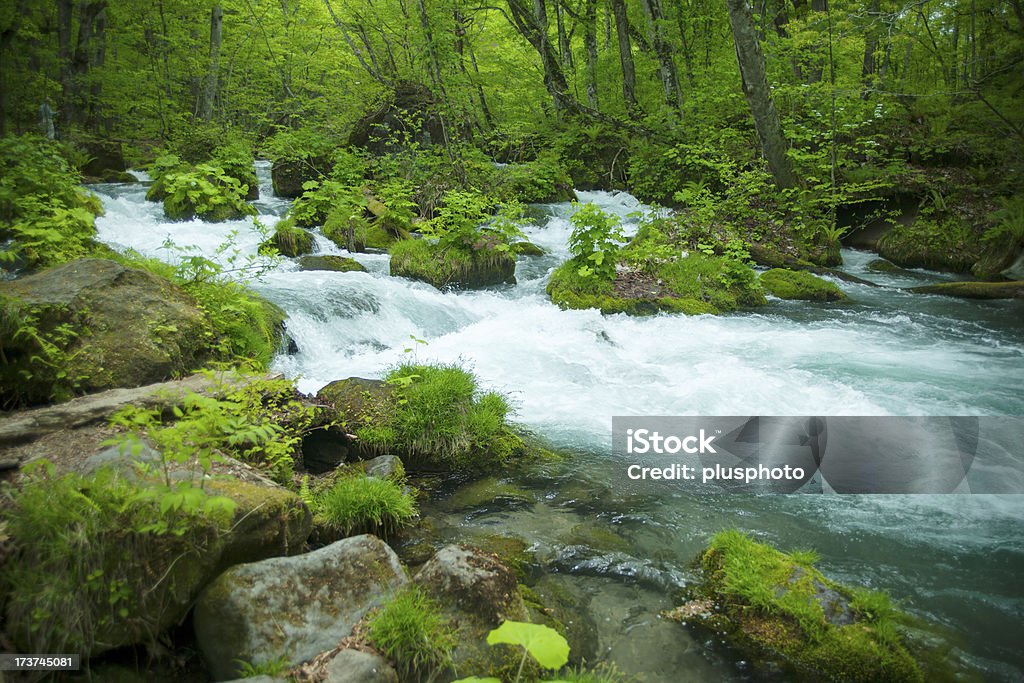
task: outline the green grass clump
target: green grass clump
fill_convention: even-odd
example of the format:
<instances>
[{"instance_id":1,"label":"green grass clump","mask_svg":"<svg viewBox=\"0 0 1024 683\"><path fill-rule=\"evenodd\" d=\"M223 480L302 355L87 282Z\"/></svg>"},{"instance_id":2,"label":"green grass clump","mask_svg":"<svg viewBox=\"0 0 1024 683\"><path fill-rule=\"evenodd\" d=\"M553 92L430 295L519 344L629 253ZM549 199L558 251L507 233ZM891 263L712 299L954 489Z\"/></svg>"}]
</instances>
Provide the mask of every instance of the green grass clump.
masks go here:
<instances>
[{"instance_id":1,"label":"green grass clump","mask_svg":"<svg viewBox=\"0 0 1024 683\"><path fill-rule=\"evenodd\" d=\"M782 299L825 302L845 299L846 295L834 284L805 271L796 271L778 268L774 268L762 274L759 279L761 284L769 293Z\"/></svg>"},{"instance_id":2,"label":"green grass clump","mask_svg":"<svg viewBox=\"0 0 1024 683\"><path fill-rule=\"evenodd\" d=\"M383 536L389 536L411 521L419 512L412 496L404 491L401 483L360 474L339 477L329 488L312 496L315 524L345 536L363 533L371 533Z\"/></svg>"},{"instance_id":3,"label":"green grass clump","mask_svg":"<svg viewBox=\"0 0 1024 683\"><path fill-rule=\"evenodd\" d=\"M424 239L399 241L391 247L390 274L424 281L440 289L450 286L477 287L514 282L515 260L511 250L493 248L498 245L481 241L479 249L465 247L443 246Z\"/></svg>"},{"instance_id":4,"label":"green grass clump","mask_svg":"<svg viewBox=\"0 0 1024 683\"><path fill-rule=\"evenodd\" d=\"M214 499L189 486L166 489L134 485L107 469L87 477L74 474L57 476L46 461L27 472L22 488L3 492L8 500L0 516L9 537L10 556L0 577L0 592L6 595L6 633L23 652L78 652L85 657L113 646L154 640L169 621L183 617L209 564L204 558L216 556L214 549L232 519L232 506L206 504Z\"/></svg>"},{"instance_id":5,"label":"green grass clump","mask_svg":"<svg viewBox=\"0 0 1024 683\"><path fill-rule=\"evenodd\" d=\"M402 364L387 374L386 381L393 389L391 407L355 432L363 442L381 452L399 452L420 466L447 469L461 468L482 469L505 460L524 444L510 430L506 420L511 410L506 398L496 392L480 393L474 374L456 365L428 365Z\"/></svg>"},{"instance_id":6,"label":"green grass clump","mask_svg":"<svg viewBox=\"0 0 1024 683\"><path fill-rule=\"evenodd\" d=\"M414 586L400 592L379 610L369 617L367 635L371 644L387 656L396 666L402 680L429 680L452 665L452 652L457 644L457 631L441 612L437 604Z\"/></svg>"},{"instance_id":7,"label":"green grass clump","mask_svg":"<svg viewBox=\"0 0 1024 683\"><path fill-rule=\"evenodd\" d=\"M814 552L799 551L791 555L755 541L737 530L727 530L716 535L699 559L704 576L703 593L717 604L720 614L713 617L720 628L723 623L740 643L782 658L801 673L819 678L842 681L924 681L921 669L901 641L897 624L907 620L884 594L845 586L829 580L813 567ZM844 612L853 618L852 624L832 619Z\"/></svg>"},{"instance_id":8,"label":"green grass clump","mask_svg":"<svg viewBox=\"0 0 1024 683\"><path fill-rule=\"evenodd\" d=\"M878 240L878 251L881 256L902 267L915 268L924 268L957 272L970 272L972 265L982 257L983 249L981 238L967 221L955 216L938 217L922 215L910 225L898 224Z\"/></svg>"}]
</instances>

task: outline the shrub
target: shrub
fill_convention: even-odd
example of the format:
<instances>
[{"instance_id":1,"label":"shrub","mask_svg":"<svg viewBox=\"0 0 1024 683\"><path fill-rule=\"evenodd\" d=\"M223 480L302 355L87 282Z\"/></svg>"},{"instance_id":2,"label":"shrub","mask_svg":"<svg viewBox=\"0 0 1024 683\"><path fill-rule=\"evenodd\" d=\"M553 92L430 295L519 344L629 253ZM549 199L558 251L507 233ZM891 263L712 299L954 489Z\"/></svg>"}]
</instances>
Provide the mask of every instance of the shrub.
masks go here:
<instances>
[{"instance_id":1,"label":"shrub","mask_svg":"<svg viewBox=\"0 0 1024 683\"><path fill-rule=\"evenodd\" d=\"M394 662L402 680L429 680L452 665L452 652L457 644L457 631L441 612L437 604L414 586L401 591L368 618L367 636L370 643Z\"/></svg>"},{"instance_id":2,"label":"shrub","mask_svg":"<svg viewBox=\"0 0 1024 683\"><path fill-rule=\"evenodd\" d=\"M584 204L574 213L571 219L574 228L569 241L569 250L580 277L594 276L599 279L610 280L615 276L616 261L620 248L619 243L622 239L618 217L606 214L593 204Z\"/></svg>"},{"instance_id":3,"label":"shrub","mask_svg":"<svg viewBox=\"0 0 1024 683\"><path fill-rule=\"evenodd\" d=\"M96 198L78 186L80 178L63 157L56 144L36 136L0 138L0 242L8 239L12 242L0 251L0 263L18 263L30 269L47 267L92 254L103 249L95 240L95 217L102 214L102 206Z\"/></svg>"},{"instance_id":4,"label":"shrub","mask_svg":"<svg viewBox=\"0 0 1024 683\"><path fill-rule=\"evenodd\" d=\"M366 476L361 473L354 476L340 476L329 488L313 495L313 509L317 524L328 528L344 536L362 533L371 533L387 537L397 531L417 515L417 506L412 496L404 491L401 484L392 480Z\"/></svg>"},{"instance_id":5,"label":"shrub","mask_svg":"<svg viewBox=\"0 0 1024 683\"><path fill-rule=\"evenodd\" d=\"M58 476L46 461L28 470L21 490L5 492L9 502L1 511L13 551L0 580L7 597L7 633L25 652L77 652L86 657L109 646L109 642L131 642L156 637L156 625L164 621L163 612L185 605L196 585L201 557L227 528L233 515L232 501L208 496L190 486L141 488L104 469L89 478L74 474Z\"/></svg>"},{"instance_id":6,"label":"shrub","mask_svg":"<svg viewBox=\"0 0 1024 683\"><path fill-rule=\"evenodd\" d=\"M181 168L169 171L160 178L163 194L164 209L167 217L173 220L186 220L197 216L208 221L222 221L256 214L255 209L245 202L249 187L227 173L220 165L205 163L190 169Z\"/></svg>"}]
</instances>

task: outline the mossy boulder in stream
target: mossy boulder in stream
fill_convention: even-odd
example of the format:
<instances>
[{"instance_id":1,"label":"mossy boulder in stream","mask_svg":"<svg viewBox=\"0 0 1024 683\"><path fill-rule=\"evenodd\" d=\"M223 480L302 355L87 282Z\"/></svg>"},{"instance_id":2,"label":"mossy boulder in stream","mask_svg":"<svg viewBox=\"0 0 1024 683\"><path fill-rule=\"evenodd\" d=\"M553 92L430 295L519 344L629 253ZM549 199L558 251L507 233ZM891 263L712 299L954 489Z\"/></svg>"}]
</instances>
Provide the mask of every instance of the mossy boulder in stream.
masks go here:
<instances>
[{"instance_id":1,"label":"mossy boulder in stream","mask_svg":"<svg viewBox=\"0 0 1024 683\"><path fill-rule=\"evenodd\" d=\"M314 271L318 270L322 271L343 272L366 272L367 270L363 265L354 259L331 254L324 255L309 255L301 257L298 262L300 269L306 271Z\"/></svg>"},{"instance_id":2,"label":"mossy boulder in stream","mask_svg":"<svg viewBox=\"0 0 1024 683\"><path fill-rule=\"evenodd\" d=\"M911 293L931 294L970 299L1017 299L1024 298L1024 281L1010 281L1008 282L953 282L928 285L910 288Z\"/></svg>"},{"instance_id":3,"label":"mossy boulder in stream","mask_svg":"<svg viewBox=\"0 0 1024 683\"><path fill-rule=\"evenodd\" d=\"M296 257L312 253L314 249L314 239L312 234L305 230L296 226L291 218L285 218L277 223L273 235L261 245L261 249L271 247L275 249L282 255L290 257Z\"/></svg>"},{"instance_id":4,"label":"mossy boulder in stream","mask_svg":"<svg viewBox=\"0 0 1024 683\"><path fill-rule=\"evenodd\" d=\"M446 287L477 288L515 282L515 260L510 249L500 249L498 244L482 241L478 248L448 248L422 239L399 242L391 248L390 274L394 276L402 276L426 282L440 289Z\"/></svg>"},{"instance_id":5,"label":"mossy boulder in stream","mask_svg":"<svg viewBox=\"0 0 1024 683\"><path fill-rule=\"evenodd\" d=\"M884 594L834 583L812 566L816 558L811 552L784 553L757 542L736 530L718 533L697 560L702 579L691 600L668 615L681 621L701 625L721 633L730 643L753 656L755 661L776 660L803 680L917 682L927 680L919 664L910 653L900 631L900 624L910 619L895 609Z\"/></svg>"},{"instance_id":6,"label":"mossy boulder in stream","mask_svg":"<svg viewBox=\"0 0 1024 683\"><path fill-rule=\"evenodd\" d=\"M769 293L781 299L825 302L841 300L847 297L836 285L808 272L774 268L762 274L759 278L760 285Z\"/></svg>"}]
</instances>

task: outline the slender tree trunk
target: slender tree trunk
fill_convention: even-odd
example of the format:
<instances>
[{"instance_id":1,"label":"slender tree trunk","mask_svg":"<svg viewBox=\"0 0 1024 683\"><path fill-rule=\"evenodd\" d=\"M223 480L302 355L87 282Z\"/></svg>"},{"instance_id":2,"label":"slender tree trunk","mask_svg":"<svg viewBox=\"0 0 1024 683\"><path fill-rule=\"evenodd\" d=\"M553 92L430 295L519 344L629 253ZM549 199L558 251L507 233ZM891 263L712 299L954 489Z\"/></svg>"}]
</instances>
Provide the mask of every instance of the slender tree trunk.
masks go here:
<instances>
[{"instance_id":1,"label":"slender tree trunk","mask_svg":"<svg viewBox=\"0 0 1024 683\"><path fill-rule=\"evenodd\" d=\"M208 122L213 120L214 113L219 84L219 65L222 36L223 11L220 4L216 4L211 8L210 21L210 32L209 65L199 112L199 119Z\"/></svg>"},{"instance_id":2,"label":"slender tree trunk","mask_svg":"<svg viewBox=\"0 0 1024 683\"><path fill-rule=\"evenodd\" d=\"M556 29L558 37L559 53L561 60L563 70L570 73L573 71L574 65L572 52L567 32L566 32L562 6L560 0L555 0L554 4L556 16Z\"/></svg>"},{"instance_id":3,"label":"slender tree trunk","mask_svg":"<svg viewBox=\"0 0 1024 683\"><path fill-rule=\"evenodd\" d=\"M584 13L584 44L587 57L586 84L586 89L588 105L594 109L599 109L599 94L597 78L598 52L597 29L597 0L585 0Z\"/></svg>"},{"instance_id":4,"label":"slender tree trunk","mask_svg":"<svg viewBox=\"0 0 1024 683\"><path fill-rule=\"evenodd\" d=\"M623 75L623 99L628 112L635 113L639 109L635 95L635 69L629 32L628 17L624 0L610 0L615 21L618 40L620 61Z\"/></svg>"},{"instance_id":5,"label":"slender tree trunk","mask_svg":"<svg viewBox=\"0 0 1024 683\"><path fill-rule=\"evenodd\" d=\"M526 0L506 0L510 11L509 17L518 31L531 45L537 52L541 60L545 86L551 96L556 114L579 111L578 103L571 94L557 54L550 44L547 34L547 15L543 0L535 0L532 12L526 5Z\"/></svg>"},{"instance_id":6,"label":"slender tree trunk","mask_svg":"<svg viewBox=\"0 0 1024 683\"><path fill-rule=\"evenodd\" d=\"M677 68L672 53L672 47L665 34L665 19L660 0L644 0L644 4L648 18L652 44L659 61L659 73L665 96L666 102L670 108L678 110L682 102L682 95L679 83Z\"/></svg>"},{"instance_id":7,"label":"slender tree trunk","mask_svg":"<svg viewBox=\"0 0 1024 683\"><path fill-rule=\"evenodd\" d=\"M879 35L879 25L881 21L880 10L880 0L870 0L868 14L870 23L866 33L864 56L862 66L862 98L867 99L871 90L876 70L876 53L878 49Z\"/></svg>"},{"instance_id":8,"label":"slender tree trunk","mask_svg":"<svg viewBox=\"0 0 1024 683\"><path fill-rule=\"evenodd\" d=\"M466 42L465 37L467 33L465 17L457 7L454 11L455 29L455 38L454 45L455 51L459 58L458 62L460 70L468 82L474 86L486 126L489 130L495 125L486 100L485 94L479 79L479 73L475 58L470 49L470 57L474 72L475 78L470 76L465 64Z\"/></svg>"},{"instance_id":9,"label":"slender tree trunk","mask_svg":"<svg viewBox=\"0 0 1024 683\"><path fill-rule=\"evenodd\" d=\"M788 143L784 135L778 115L771 97L766 75L765 60L757 39L756 31L746 0L726 0L736 51L739 68L744 87L744 93L749 104L764 156L777 186L782 189L796 186L797 182L789 159L786 154Z\"/></svg>"}]
</instances>

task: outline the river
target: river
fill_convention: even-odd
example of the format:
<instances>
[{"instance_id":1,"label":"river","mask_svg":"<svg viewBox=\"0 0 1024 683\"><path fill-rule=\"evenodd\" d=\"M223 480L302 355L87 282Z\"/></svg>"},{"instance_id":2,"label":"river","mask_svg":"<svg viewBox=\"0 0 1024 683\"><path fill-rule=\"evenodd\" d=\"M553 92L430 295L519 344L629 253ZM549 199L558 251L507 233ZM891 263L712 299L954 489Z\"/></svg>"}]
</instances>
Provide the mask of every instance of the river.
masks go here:
<instances>
[{"instance_id":1,"label":"river","mask_svg":"<svg viewBox=\"0 0 1024 683\"><path fill-rule=\"evenodd\" d=\"M516 285L471 292L441 292L425 284L388 276L388 255L355 255L369 273L301 272L287 259L252 286L284 309L299 353L278 356L273 368L297 379L300 390L313 392L330 381L350 376L376 377L405 360L459 362L473 370L486 388L507 392L517 409L515 420L577 457L541 476L492 483L506 493L483 507L463 508L442 499L428 506L444 539L497 533L513 534L527 542L543 567L539 585L574 597L596 636L595 656L648 681L759 680L760 675L728 650L657 616L673 605L672 587L688 578L687 565L715 531L735 526L781 548L810 547L823 557L818 567L833 578L889 591L907 611L942 625L955 647L954 654L995 680L1024 680L1024 534L1024 497L988 495L692 495L668 488L644 496L625 491L621 464L610 453L612 415L1024 415L1024 307L1021 302L975 302L906 293L900 287L946 280L952 276L920 271L885 276L866 268L874 254L844 249L844 270L882 286L838 282L850 301L827 305L775 301L759 311L720 316L604 316L595 311L561 311L543 292L549 272L567 257L570 204L532 206L527 235L549 255L519 258ZM96 223L101 241L168 260L175 257L163 244L194 245L208 256L232 234L241 254L255 254L259 239L249 220L218 223L165 221L160 204L145 202L143 185L93 185L107 211ZM580 199L622 216L628 233L636 228L636 213L646 209L626 193L580 192ZM268 162L257 162L262 198L254 202L262 222L271 227L289 203L272 195ZM345 254L318 234L320 252Z\"/></svg>"}]
</instances>

